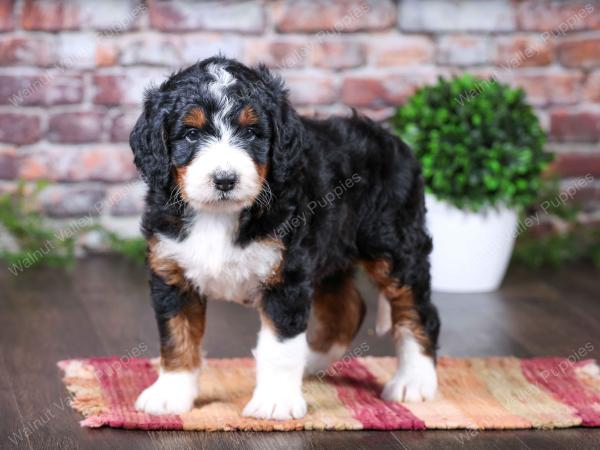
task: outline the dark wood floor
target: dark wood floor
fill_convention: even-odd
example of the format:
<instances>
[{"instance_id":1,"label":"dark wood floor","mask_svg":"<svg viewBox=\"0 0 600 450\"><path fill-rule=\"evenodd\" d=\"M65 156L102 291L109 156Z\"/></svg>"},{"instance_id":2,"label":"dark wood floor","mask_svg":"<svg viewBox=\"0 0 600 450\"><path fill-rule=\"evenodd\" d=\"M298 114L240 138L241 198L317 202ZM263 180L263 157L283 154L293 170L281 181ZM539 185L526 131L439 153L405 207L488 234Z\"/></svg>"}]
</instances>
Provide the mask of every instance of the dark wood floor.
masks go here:
<instances>
[{"instance_id":1,"label":"dark wood floor","mask_svg":"<svg viewBox=\"0 0 600 450\"><path fill-rule=\"evenodd\" d=\"M383 432L204 433L198 432L155 432L81 429L78 424L80 417L66 405L67 396L54 363L61 359L99 355L126 355L133 349L147 346L147 357L158 354L157 335L147 296L144 270L121 260L98 257L82 261L69 273L54 269L30 270L15 277L0 266L0 448L91 448L95 449L240 448L470 448L600 448L600 430L576 429L549 431L489 431L469 436L463 431ZM556 355L569 356L590 342L595 351L588 356L598 358L600 342L600 273L583 268L559 272L530 273L512 270L501 292L482 295L434 295L442 317L441 354L456 356L489 355ZM211 357L248 356L255 341L258 324L255 312L234 304L210 303L205 349ZM360 283L370 306L368 315L356 342L367 342L373 355L392 355L389 341L373 336L375 293L360 275Z\"/></svg>"}]
</instances>

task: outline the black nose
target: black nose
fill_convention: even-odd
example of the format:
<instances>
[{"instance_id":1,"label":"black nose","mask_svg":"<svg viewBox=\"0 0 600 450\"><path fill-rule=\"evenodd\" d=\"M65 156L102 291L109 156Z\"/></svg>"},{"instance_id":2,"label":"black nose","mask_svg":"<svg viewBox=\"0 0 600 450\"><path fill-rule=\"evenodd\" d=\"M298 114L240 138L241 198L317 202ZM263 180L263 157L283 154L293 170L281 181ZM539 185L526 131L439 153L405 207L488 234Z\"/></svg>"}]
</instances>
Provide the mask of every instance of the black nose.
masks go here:
<instances>
[{"instance_id":1,"label":"black nose","mask_svg":"<svg viewBox=\"0 0 600 450\"><path fill-rule=\"evenodd\" d=\"M232 190L235 186L238 180L237 174L235 172L227 171L219 171L214 173L212 177L215 187L219 190L225 192Z\"/></svg>"}]
</instances>

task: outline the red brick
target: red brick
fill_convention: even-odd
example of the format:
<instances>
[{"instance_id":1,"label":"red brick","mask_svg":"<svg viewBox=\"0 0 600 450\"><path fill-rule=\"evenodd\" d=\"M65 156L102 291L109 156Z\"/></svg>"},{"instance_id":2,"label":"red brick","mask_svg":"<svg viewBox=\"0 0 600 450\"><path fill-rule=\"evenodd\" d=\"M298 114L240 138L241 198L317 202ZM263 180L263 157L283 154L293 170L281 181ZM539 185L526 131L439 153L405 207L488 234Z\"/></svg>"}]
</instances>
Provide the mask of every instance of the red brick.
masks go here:
<instances>
[{"instance_id":1,"label":"red brick","mask_svg":"<svg viewBox=\"0 0 600 450\"><path fill-rule=\"evenodd\" d=\"M488 61L489 45L489 39L483 36L464 34L452 34L443 36L439 39L436 60L439 64L466 66L486 63Z\"/></svg>"},{"instance_id":2,"label":"red brick","mask_svg":"<svg viewBox=\"0 0 600 450\"><path fill-rule=\"evenodd\" d=\"M33 143L39 140L41 133L41 124L39 116L30 114L8 113L0 113L0 142L19 144L23 145Z\"/></svg>"},{"instance_id":3,"label":"red brick","mask_svg":"<svg viewBox=\"0 0 600 450\"><path fill-rule=\"evenodd\" d=\"M370 39L369 44L368 53L370 57L376 65L386 67L428 63L432 61L434 52L433 42L430 38L422 36L393 35L376 39Z\"/></svg>"},{"instance_id":4,"label":"red brick","mask_svg":"<svg viewBox=\"0 0 600 450\"><path fill-rule=\"evenodd\" d=\"M57 62L56 49L52 44L52 41L40 36L30 36L24 37L18 36L4 35L0 37L0 65L5 66L25 64L26 65L31 65L48 66Z\"/></svg>"},{"instance_id":5,"label":"red brick","mask_svg":"<svg viewBox=\"0 0 600 450\"><path fill-rule=\"evenodd\" d=\"M386 105L385 98L385 89L382 80L368 77L358 77L354 76L344 79L342 86L342 99L344 103L350 106L365 107L382 107Z\"/></svg>"},{"instance_id":6,"label":"red brick","mask_svg":"<svg viewBox=\"0 0 600 450\"><path fill-rule=\"evenodd\" d=\"M262 2L255 0L248 2L196 2L179 0L171 2L149 0L149 13L151 27L164 31L178 31L201 30L226 31L235 31L247 33L259 33L263 31L265 22Z\"/></svg>"},{"instance_id":7,"label":"red brick","mask_svg":"<svg viewBox=\"0 0 600 450\"><path fill-rule=\"evenodd\" d=\"M551 111L551 137L555 140L563 142L597 142L600 138L600 113L591 111L572 111L560 109Z\"/></svg>"},{"instance_id":8,"label":"red brick","mask_svg":"<svg viewBox=\"0 0 600 450\"><path fill-rule=\"evenodd\" d=\"M572 30L595 29L600 28L600 16L598 12L600 5L596 0L590 1L528 0L517 4L517 21L520 29L534 31L548 31L552 30L561 34Z\"/></svg>"},{"instance_id":9,"label":"red brick","mask_svg":"<svg viewBox=\"0 0 600 450\"><path fill-rule=\"evenodd\" d=\"M102 41L97 44L95 51L95 63L97 67L104 67L113 66L117 64L119 59L120 54L120 50L114 43L110 42L104 42Z\"/></svg>"},{"instance_id":10,"label":"red brick","mask_svg":"<svg viewBox=\"0 0 600 450\"><path fill-rule=\"evenodd\" d=\"M279 1L273 4L273 14L277 30L284 32L310 32L327 31L333 33L388 29L396 24L396 11L394 3L388 0L335 0L331 1L325 0L288 0L286 1Z\"/></svg>"},{"instance_id":11,"label":"red brick","mask_svg":"<svg viewBox=\"0 0 600 450\"><path fill-rule=\"evenodd\" d=\"M122 75L94 75L93 79L95 88L94 103L97 104L110 106L119 105L122 103L126 85L126 76Z\"/></svg>"},{"instance_id":12,"label":"red brick","mask_svg":"<svg viewBox=\"0 0 600 450\"><path fill-rule=\"evenodd\" d=\"M14 14L14 7L15 3L14 0L4 0L0 2L0 31L12 31L15 25Z\"/></svg>"},{"instance_id":13,"label":"red brick","mask_svg":"<svg viewBox=\"0 0 600 450\"><path fill-rule=\"evenodd\" d=\"M588 75L588 78L586 83L585 92L585 98L590 101L600 103L600 70L596 70Z\"/></svg>"},{"instance_id":14,"label":"red brick","mask_svg":"<svg viewBox=\"0 0 600 450\"><path fill-rule=\"evenodd\" d=\"M22 13L21 20L22 27L27 30L61 31L68 30L74 30L80 28L79 13L79 5L75 2L63 0L25 0Z\"/></svg>"},{"instance_id":15,"label":"red brick","mask_svg":"<svg viewBox=\"0 0 600 450\"><path fill-rule=\"evenodd\" d=\"M29 180L44 179L55 181L98 181L111 182L128 181L136 178L137 174L133 161L133 155L127 145L103 145L82 148L56 147L45 148L18 155L18 167L19 177Z\"/></svg>"},{"instance_id":16,"label":"red brick","mask_svg":"<svg viewBox=\"0 0 600 450\"><path fill-rule=\"evenodd\" d=\"M390 75L384 77L350 76L344 79L342 87L342 100L346 105L360 107L364 107L374 109L379 109L389 106L396 106L406 101L409 96L412 95L419 86L433 82L436 79L437 73L428 71L417 71L419 72Z\"/></svg>"},{"instance_id":17,"label":"red brick","mask_svg":"<svg viewBox=\"0 0 600 450\"><path fill-rule=\"evenodd\" d=\"M82 225L90 225L86 218L90 216L97 216L102 210L103 201L106 195L106 191L104 187L97 184L91 185L55 185L47 187L40 193L39 198L40 205L44 213L51 217L61 218L76 217L82 217ZM78 221L74 221L73 226L80 226Z\"/></svg>"},{"instance_id":18,"label":"red brick","mask_svg":"<svg viewBox=\"0 0 600 450\"><path fill-rule=\"evenodd\" d=\"M557 154L553 163L554 172L558 173L561 177L574 177L589 174L593 176L600 176L600 153L596 152L597 153L561 153Z\"/></svg>"},{"instance_id":19,"label":"red brick","mask_svg":"<svg viewBox=\"0 0 600 450\"><path fill-rule=\"evenodd\" d=\"M290 91L290 99L294 105L320 105L333 103L338 99L337 90L334 85L333 81L330 77L318 76L309 76L291 75L286 77L286 84Z\"/></svg>"},{"instance_id":20,"label":"red brick","mask_svg":"<svg viewBox=\"0 0 600 450\"><path fill-rule=\"evenodd\" d=\"M15 178L17 173L16 158L16 151L15 147L7 146L0 146L0 179L7 179L11 180Z\"/></svg>"},{"instance_id":21,"label":"red brick","mask_svg":"<svg viewBox=\"0 0 600 450\"><path fill-rule=\"evenodd\" d=\"M312 50L311 46L307 44L299 42L278 41L270 42L261 39L259 40L247 43L245 50L245 63L252 65L262 63L272 68L278 69L287 68L296 68L305 67L307 56Z\"/></svg>"},{"instance_id":22,"label":"red brick","mask_svg":"<svg viewBox=\"0 0 600 450\"><path fill-rule=\"evenodd\" d=\"M366 56L365 47L362 43L340 41L322 42L315 47L313 54L313 64L319 67L333 69L344 69L358 67L364 65L366 61Z\"/></svg>"},{"instance_id":23,"label":"red brick","mask_svg":"<svg viewBox=\"0 0 600 450\"><path fill-rule=\"evenodd\" d=\"M577 38L560 41L557 48L559 61L565 66L570 67L580 67L589 68L597 66L600 66L600 37L591 37L587 38Z\"/></svg>"},{"instance_id":24,"label":"red brick","mask_svg":"<svg viewBox=\"0 0 600 450\"><path fill-rule=\"evenodd\" d=\"M102 134L104 114L99 112L91 111L81 111L77 112L59 113L51 116L49 120L48 138L51 142L70 143L76 143L95 142L100 140Z\"/></svg>"},{"instance_id":25,"label":"red brick","mask_svg":"<svg viewBox=\"0 0 600 450\"><path fill-rule=\"evenodd\" d=\"M119 113L113 120L110 133L111 133L111 142L128 142L130 133L138 118L141 112L137 110L135 111Z\"/></svg>"},{"instance_id":26,"label":"red brick","mask_svg":"<svg viewBox=\"0 0 600 450\"><path fill-rule=\"evenodd\" d=\"M581 97L583 75L577 72L572 73L525 74L516 72L518 73L509 73L508 80L512 85L518 86L523 88L527 94L527 100L532 104L536 106L542 106L550 104L572 104L578 102Z\"/></svg>"},{"instance_id":27,"label":"red brick","mask_svg":"<svg viewBox=\"0 0 600 450\"><path fill-rule=\"evenodd\" d=\"M47 72L40 76L24 76L0 75L0 104L11 104L15 106L44 105L55 105L80 103L83 99L83 81L81 77L77 76L73 76L57 75L56 73Z\"/></svg>"},{"instance_id":28,"label":"red brick","mask_svg":"<svg viewBox=\"0 0 600 450\"><path fill-rule=\"evenodd\" d=\"M495 64L509 69L513 69L518 67L545 66L553 63L553 51L552 47L548 41L544 41L540 36L522 36L512 36L502 37L498 39L496 45Z\"/></svg>"}]
</instances>

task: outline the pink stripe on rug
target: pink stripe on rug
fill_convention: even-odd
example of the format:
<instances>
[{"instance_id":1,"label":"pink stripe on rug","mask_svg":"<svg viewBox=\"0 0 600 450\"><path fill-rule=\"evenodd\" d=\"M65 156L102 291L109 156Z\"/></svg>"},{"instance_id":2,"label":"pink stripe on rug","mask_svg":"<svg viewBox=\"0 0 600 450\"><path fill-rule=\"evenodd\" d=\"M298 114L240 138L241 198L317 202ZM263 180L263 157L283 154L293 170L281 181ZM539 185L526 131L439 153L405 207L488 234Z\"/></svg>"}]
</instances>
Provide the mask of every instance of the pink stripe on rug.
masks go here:
<instances>
[{"instance_id":1,"label":"pink stripe on rug","mask_svg":"<svg viewBox=\"0 0 600 450\"><path fill-rule=\"evenodd\" d=\"M379 398L382 388L377 382L375 376L357 358L341 361L331 367L327 373L333 374L328 377L331 383L336 386L340 401L349 409L356 420L360 421L365 429L390 430L394 429L415 430L425 430L425 424L422 420L415 416L406 408L400 404L383 400Z\"/></svg>"},{"instance_id":2,"label":"pink stripe on rug","mask_svg":"<svg viewBox=\"0 0 600 450\"><path fill-rule=\"evenodd\" d=\"M521 361L521 366L524 374L528 381L548 391L557 399L575 409L578 415L582 420L582 426L600 426L600 395L579 381L574 370L575 366L589 363L589 361L572 362L563 358L535 358Z\"/></svg>"},{"instance_id":3,"label":"pink stripe on rug","mask_svg":"<svg viewBox=\"0 0 600 450\"><path fill-rule=\"evenodd\" d=\"M132 429L163 430L183 429L183 423L179 415L171 415L155 416L135 411L133 406L138 395L155 381L158 377L156 370L148 359L134 359L122 360L116 357L89 358L88 362L94 367L96 377L99 381L103 395L111 411L94 417L94 423L86 423L82 422L82 426L97 426L107 425L111 427Z\"/></svg>"}]
</instances>

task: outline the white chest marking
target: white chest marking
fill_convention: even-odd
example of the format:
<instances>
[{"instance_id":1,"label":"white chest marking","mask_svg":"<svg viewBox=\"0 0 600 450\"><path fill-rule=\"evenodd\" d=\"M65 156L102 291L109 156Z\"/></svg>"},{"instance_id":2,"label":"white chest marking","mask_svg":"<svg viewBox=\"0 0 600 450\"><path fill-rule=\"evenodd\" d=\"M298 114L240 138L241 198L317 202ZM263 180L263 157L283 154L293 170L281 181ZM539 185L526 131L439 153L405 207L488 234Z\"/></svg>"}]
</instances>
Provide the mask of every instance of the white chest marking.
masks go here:
<instances>
[{"instance_id":1,"label":"white chest marking","mask_svg":"<svg viewBox=\"0 0 600 450\"><path fill-rule=\"evenodd\" d=\"M174 260L183 270L187 278L197 287L199 291L210 299L226 300L245 303L257 301L260 290L260 284L273 275L282 258L281 248L273 241L255 241L243 248L234 244L235 234L237 230L238 214L215 212L202 212L197 215L192 224L186 239L179 241L160 235L156 249L158 257Z\"/></svg>"}]
</instances>

